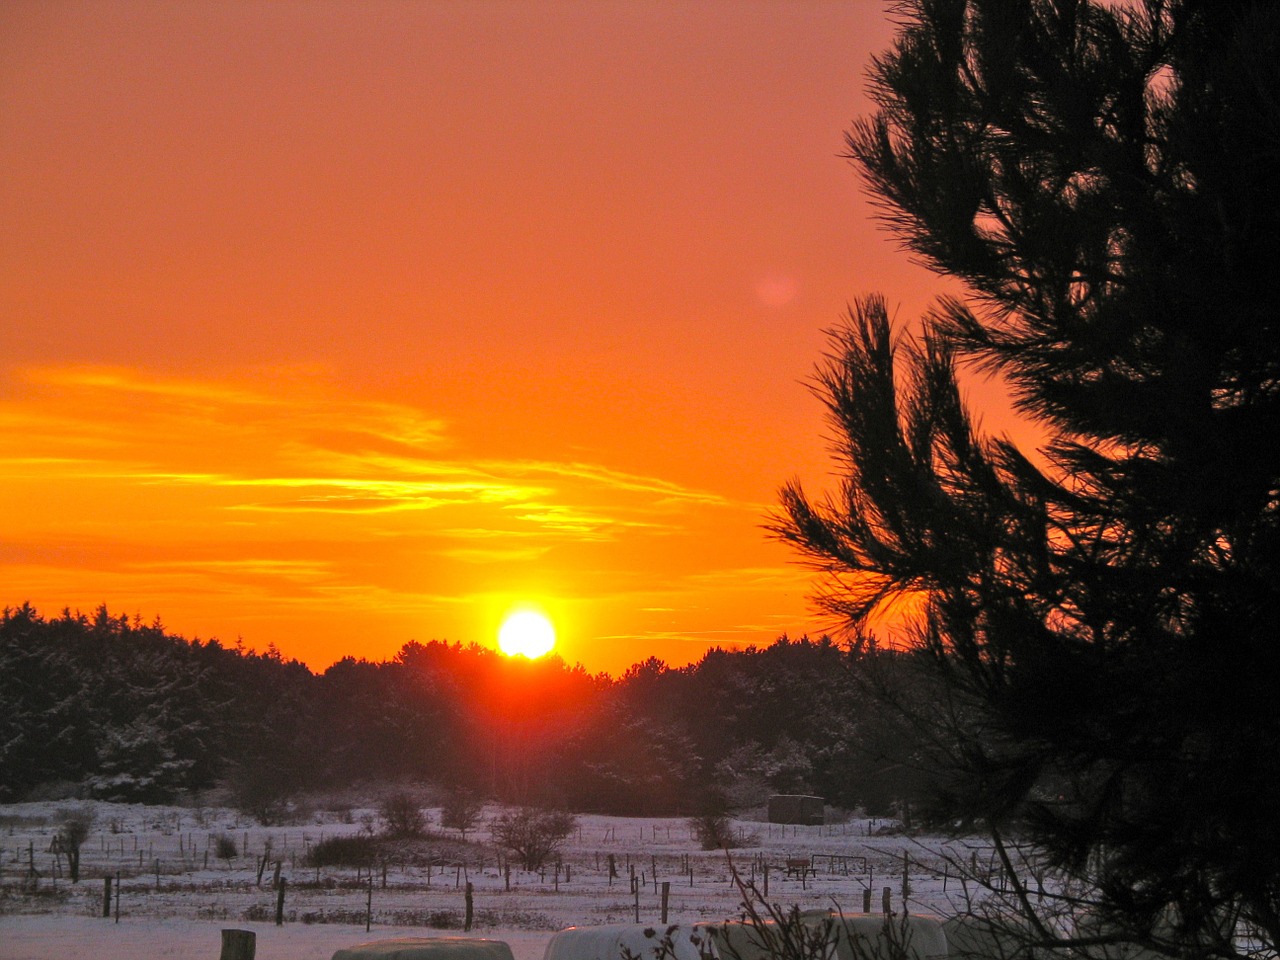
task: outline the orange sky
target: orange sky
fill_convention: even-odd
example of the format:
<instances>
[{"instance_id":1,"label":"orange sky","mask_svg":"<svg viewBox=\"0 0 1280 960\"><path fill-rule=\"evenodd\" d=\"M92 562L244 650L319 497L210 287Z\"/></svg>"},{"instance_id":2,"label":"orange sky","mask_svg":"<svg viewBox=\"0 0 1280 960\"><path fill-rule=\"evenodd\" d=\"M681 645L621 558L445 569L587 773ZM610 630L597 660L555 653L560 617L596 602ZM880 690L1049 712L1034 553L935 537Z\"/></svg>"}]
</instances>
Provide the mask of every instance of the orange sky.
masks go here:
<instances>
[{"instance_id":1,"label":"orange sky","mask_svg":"<svg viewBox=\"0 0 1280 960\"><path fill-rule=\"evenodd\" d=\"M862 86L869 59L893 34L881 0L742 2L165 2L11 0L0 7L0 554L1 602L158 615L172 631L279 649L320 669L344 654L384 659L410 639L493 643L498 620L513 602L539 603L556 621L564 659L614 673L651 653L681 665L715 644L758 643L821 628L808 611L811 576L759 529L781 483L795 475L820 488L828 476L821 408L803 384L849 299L879 289L910 319L940 286L876 226L856 175L839 156L850 120L868 110Z\"/></svg>"}]
</instances>

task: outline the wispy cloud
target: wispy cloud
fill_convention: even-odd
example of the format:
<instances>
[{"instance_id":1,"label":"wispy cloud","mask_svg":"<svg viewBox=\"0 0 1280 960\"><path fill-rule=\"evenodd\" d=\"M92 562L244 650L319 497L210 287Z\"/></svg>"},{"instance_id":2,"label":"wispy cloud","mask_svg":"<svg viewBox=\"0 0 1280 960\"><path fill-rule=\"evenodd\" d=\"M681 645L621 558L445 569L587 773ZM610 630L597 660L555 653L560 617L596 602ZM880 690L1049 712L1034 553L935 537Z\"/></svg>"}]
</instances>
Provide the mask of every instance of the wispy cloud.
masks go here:
<instances>
[{"instance_id":1,"label":"wispy cloud","mask_svg":"<svg viewBox=\"0 0 1280 960\"><path fill-rule=\"evenodd\" d=\"M534 561L543 558L551 548L547 545L535 545L523 546L516 544L512 545L487 547L470 547L464 546L446 547L439 550L439 555L446 558L472 564L504 563Z\"/></svg>"},{"instance_id":2,"label":"wispy cloud","mask_svg":"<svg viewBox=\"0 0 1280 960\"><path fill-rule=\"evenodd\" d=\"M505 466L519 475L534 475L545 474L582 480L620 490L656 495L659 502L694 502L717 505L728 505L731 501L718 494L689 488L656 478L639 476L618 471L599 466L575 462L561 463L542 461L525 461Z\"/></svg>"},{"instance_id":3,"label":"wispy cloud","mask_svg":"<svg viewBox=\"0 0 1280 960\"><path fill-rule=\"evenodd\" d=\"M600 543L626 536L667 534L682 527L681 513L738 506L716 493L579 460L471 458L449 432L447 420L407 405L330 395L314 383L289 381L274 390L260 384L170 377L130 369L69 366L25 370L21 390L0 403L0 425L25 438L20 451L0 456L0 478L92 485L100 497L120 488L163 488L187 510L206 515L236 513L278 516L325 515L335 519L413 514L421 518L398 529L404 536L431 537L440 556L457 560L542 557L554 542ZM533 541L496 549L467 547L460 543L484 538ZM381 527L380 536L395 535L396 529ZM62 520L73 523L73 509Z\"/></svg>"},{"instance_id":4,"label":"wispy cloud","mask_svg":"<svg viewBox=\"0 0 1280 960\"><path fill-rule=\"evenodd\" d=\"M724 566L722 541L756 544L760 509L708 490L583 459L499 457L480 439L460 435L447 417L411 405L344 396L322 380L302 376L208 379L169 377L138 370L71 366L30 369L0 393L0 429L16 441L0 452L0 520L14 549L0 556L0 571L25 600L69 583L89 603L110 595L153 600L162 610L242 608L264 622L294 624L341 613L344 603L405 623L427 616L454 623L469 597L541 591L652 618L686 617L701 595L729 596L740 611L723 630L669 630L657 624L640 625L629 637L728 642L771 627L753 595L781 589L801 593L800 574L753 564L746 554L740 566Z\"/></svg>"}]
</instances>

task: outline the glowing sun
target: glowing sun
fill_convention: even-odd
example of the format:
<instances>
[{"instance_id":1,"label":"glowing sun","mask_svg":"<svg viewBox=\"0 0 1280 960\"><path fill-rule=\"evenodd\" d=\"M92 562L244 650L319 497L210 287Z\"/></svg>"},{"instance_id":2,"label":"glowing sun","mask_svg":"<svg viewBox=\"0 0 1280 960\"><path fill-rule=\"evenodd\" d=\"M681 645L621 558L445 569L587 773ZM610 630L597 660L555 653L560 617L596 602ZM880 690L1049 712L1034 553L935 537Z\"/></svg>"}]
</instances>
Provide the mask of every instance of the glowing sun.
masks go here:
<instances>
[{"instance_id":1,"label":"glowing sun","mask_svg":"<svg viewBox=\"0 0 1280 960\"><path fill-rule=\"evenodd\" d=\"M498 634L498 641L501 651L509 656L522 655L530 659L540 657L551 651L555 642L555 630L550 621L542 614L532 611L520 611L510 614L503 623Z\"/></svg>"}]
</instances>

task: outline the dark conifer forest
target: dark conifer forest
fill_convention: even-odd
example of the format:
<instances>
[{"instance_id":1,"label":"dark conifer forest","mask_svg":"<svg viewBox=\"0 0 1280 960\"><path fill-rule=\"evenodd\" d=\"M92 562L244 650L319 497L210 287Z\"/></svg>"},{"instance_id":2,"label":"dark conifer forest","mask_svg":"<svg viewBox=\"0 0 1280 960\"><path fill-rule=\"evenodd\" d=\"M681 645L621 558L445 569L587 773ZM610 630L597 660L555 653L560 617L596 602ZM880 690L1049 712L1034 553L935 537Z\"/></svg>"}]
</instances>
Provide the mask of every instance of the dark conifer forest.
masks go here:
<instances>
[{"instance_id":1,"label":"dark conifer forest","mask_svg":"<svg viewBox=\"0 0 1280 960\"><path fill-rule=\"evenodd\" d=\"M569 666L555 655L532 661L476 645L408 642L389 662L344 658L319 674L271 649L265 653L184 637L100 607L92 616L66 611L49 619L25 605L4 610L0 630L0 800L60 794L149 803L182 800L216 787L228 789L235 804L266 821L287 816L296 797L311 791L410 782L465 789L496 799L621 814L661 814L751 808L773 792L815 793L834 804L881 813L925 794L918 768L921 746L870 693L911 666L894 655L847 648L828 639L780 638L768 647L709 651L698 663L675 669L652 657L615 679Z\"/></svg>"}]
</instances>

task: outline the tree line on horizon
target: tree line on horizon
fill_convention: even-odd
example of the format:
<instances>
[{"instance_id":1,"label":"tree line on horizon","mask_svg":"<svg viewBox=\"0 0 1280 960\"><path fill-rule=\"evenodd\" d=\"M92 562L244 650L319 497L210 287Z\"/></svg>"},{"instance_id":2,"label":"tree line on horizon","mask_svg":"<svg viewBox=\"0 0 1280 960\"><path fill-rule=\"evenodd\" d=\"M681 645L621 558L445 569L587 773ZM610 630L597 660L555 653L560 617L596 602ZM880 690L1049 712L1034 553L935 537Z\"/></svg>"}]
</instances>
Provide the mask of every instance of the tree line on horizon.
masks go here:
<instances>
[{"instance_id":1,"label":"tree line on horizon","mask_svg":"<svg viewBox=\"0 0 1280 960\"><path fill-rule=\"evenodd\" d=\"M827 638L780 638L768 647L709 651L697 662L677 669L651 657L614 679L549 656L532 661L473 644L409 641L393 658L379 663L347 656L319 673L271 648L265 654L182 636L99 607L92 616L66 610L49 619L25 603L0 617L0 800L70 796L141 802L180 802L220 786L239 807L265 820L287 817L297 796L338 788L423 783L516 803L616 814L688 814L759 807L770 793L814 793L839 806L886 814L924 799L924 779L912 757L924 747L871 694L872 687L910 674L892 655L852 650Z\"/></svg>"}]
</instances>

